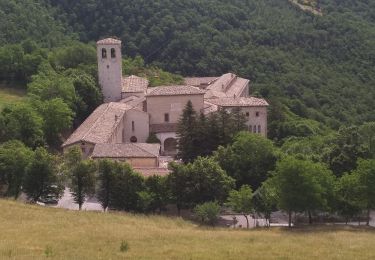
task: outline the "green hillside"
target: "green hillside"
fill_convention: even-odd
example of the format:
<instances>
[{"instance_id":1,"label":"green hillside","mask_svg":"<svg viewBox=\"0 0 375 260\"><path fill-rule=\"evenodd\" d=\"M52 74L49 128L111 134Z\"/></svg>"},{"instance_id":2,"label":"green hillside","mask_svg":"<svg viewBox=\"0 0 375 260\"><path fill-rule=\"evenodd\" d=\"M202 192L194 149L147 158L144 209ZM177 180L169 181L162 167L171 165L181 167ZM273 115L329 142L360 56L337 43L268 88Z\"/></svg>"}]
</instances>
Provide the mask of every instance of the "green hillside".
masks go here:
<instances>
[{"instance_id":1,"label":"green hillside","mask_svg":"<svg viewBox=\"0 0 375 260\"><path fill-rule=\"evenodd\" d=\"M375 7L373 1L346 1L321 0L319 4L324 15L321 17L302 10L287 0L240 0L230 1L214 0L206 1L196 0L180 1L160 0L154 1L124 0L92 1L72 0L46 1L57 7L56 17L70 25L73 30L79 34L82 41L93 41L106 36L118 36L124 41L124 53L130 56L140 55L144 57L146 62L156 64L168 71L188 75L204 75L213 76L232 71L252 80L253 91L269 99L277 98L285 104L297 115L322 122L337 129L342 123L358 123L375 120L374 86L375 82L375 28L374 19Z\"/></svg>"},{"instance_id":2,"label":"green hillside","mask_svg":"<svg viewBox=\"0 0 375 260\"><path fill-rule=\"evenodd\" d=\"M301 228L293 230L278 229L245 231L222 229L203 228L182 220L153 216L138 216L123 214L108 214L88 212L77 212L26 205L13 202L0 200L0 242L0 259L42 259L46 258L57 259L138 259L312 259L374 259L375 251L372 245L375 238L373 229L342 227ZM120 247L123 242L128 244L128 251L121 252Z\"/></svg>"}]
</instances>

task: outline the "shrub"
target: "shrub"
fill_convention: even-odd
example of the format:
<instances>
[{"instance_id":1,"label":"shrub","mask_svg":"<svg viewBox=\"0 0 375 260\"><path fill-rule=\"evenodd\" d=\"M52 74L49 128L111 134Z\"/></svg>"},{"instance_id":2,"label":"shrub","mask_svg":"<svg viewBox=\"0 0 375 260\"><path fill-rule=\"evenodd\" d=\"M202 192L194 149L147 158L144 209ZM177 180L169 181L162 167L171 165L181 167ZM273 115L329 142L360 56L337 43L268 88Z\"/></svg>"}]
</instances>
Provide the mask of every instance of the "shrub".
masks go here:
<instances>
[{"instance_id":1,"label":"shrub","mask_svg":"<svg viewBox=\"0 0 375 260\"><path fill-rule=\"evenodd\" d=\"M206 203L198 205L194 208L194 211L196 216L202 223L207 224L214 226L217 221L219 217L220 211L220 205L216 202L206 202Z\"/></svg>"},{"instance_id":2,"label":"shrub","mask_svg":"<svg viewBox=\"0 0 375 260\"><path fill-rule=\"evenodd\" d=\"M127 241L123 241L121 242L120 251L123 252L127 252L129 249L129 245Z\"/></svg>"}]
</instances>

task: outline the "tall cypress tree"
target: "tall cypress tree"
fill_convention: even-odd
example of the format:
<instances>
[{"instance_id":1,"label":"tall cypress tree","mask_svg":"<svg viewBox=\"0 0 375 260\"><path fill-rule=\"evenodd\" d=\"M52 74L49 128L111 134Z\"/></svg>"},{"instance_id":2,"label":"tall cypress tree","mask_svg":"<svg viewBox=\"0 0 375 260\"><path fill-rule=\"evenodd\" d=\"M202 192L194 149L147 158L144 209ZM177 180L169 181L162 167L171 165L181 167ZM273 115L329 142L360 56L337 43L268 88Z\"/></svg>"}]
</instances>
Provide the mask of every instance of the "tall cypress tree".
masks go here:
<instances>
[{"instance_id":1,"label":"tall cypress tree","mask_svg":"<svg viewBox=\"0 0 375 260\"><path fill-rule=\"evenodd\" d=\"M197 134L196 130L197 124L197 114L193 107L192 102L189 100L184 108L182 116L179 120L177 129L178 145L178 152L177 157L186 163L193 161L197 156Z\"/></svg>"}]
</instances>

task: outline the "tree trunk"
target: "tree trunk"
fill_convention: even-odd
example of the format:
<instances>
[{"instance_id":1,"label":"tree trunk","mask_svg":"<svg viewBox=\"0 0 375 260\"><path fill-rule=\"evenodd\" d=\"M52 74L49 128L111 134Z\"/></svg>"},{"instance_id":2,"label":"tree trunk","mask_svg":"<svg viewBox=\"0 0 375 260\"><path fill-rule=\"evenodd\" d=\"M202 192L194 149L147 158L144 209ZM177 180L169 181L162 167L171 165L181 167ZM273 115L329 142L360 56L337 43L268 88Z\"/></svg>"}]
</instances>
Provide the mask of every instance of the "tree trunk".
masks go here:
<instances>
[{"instance_id":1,"label":"tree trunk","mask_svg":"<svg viewBox=\"0 0 375 260\"><path fill-rule=\"evenodd\" d=\"M367 211L367 218L366 225L369 226L370 224L370 208L368 208Z\"/></svg>"},{"instance_id":2,"label":"tree trunk","mask_svg":"<svg viewBox=\"0 0 375 260\"><path fill-rule=\"evenodd\" d=\"M82 207L82 203L79 203L79 211L81 211Z\"/></svg>"},{"instance_id":3,"label":"tree trunk","mask_svg":"<svg viewBox=\"0 0 375 260\"><path fill-rule=\"evenodd\" d=\"M177 208L178 216L181 216L181 208L179 204L176 205Z\"/></svg>"},{"instance_id":4,"label":"tree trunk","mask_svg":"<svg viewBox=\"0 0 375 260\"><path fill-rule=\"evenodd\" d=\"M311 225L313 223L311 211L309 210L308 209L309 223Z\"/></svg>"},{"instance_id":5,"label":"tree trunk","mask_svg":"<svg viewBox=\"0 0 375 260\"><path fill-rule=\"evenodd\" d=\"M292 219L292 213L290 210L288 213L289 217L289 221L288 223L289 229L291 227Z\"/></svg>"},{"instance_id":6,"label":"tree trunk","mask_svg":"<svg viewBox=\"0 0 375 260\"><path fill-rule=\"evenodd\" d=\"M248 216L246 215L244 215L246 219L247 225L247 229L249 229L249 223Z\"/></svg>"}]
</instances>

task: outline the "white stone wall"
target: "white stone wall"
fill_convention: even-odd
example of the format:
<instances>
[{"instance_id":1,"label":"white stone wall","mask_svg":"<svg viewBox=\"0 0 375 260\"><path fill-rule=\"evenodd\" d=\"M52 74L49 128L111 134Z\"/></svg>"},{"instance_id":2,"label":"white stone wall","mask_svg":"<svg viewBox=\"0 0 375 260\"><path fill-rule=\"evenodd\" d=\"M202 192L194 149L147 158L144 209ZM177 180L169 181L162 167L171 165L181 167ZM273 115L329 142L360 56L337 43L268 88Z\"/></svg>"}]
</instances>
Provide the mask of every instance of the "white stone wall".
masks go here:
<instances>
[{"instance_id":1,"label":"white stone wall","mask_svg":"<svg viewBox=\"0 0 375 260\"><path fill-rule=\"evenodd\" d=\"M98 69L99 83L101 87L104 99L104 102L115 102L121 100L122 86L122 65L121 44L108 44L104 45L102 44L98 44L97 47ZM114 49L116 57L114 58L111 57L111 49ZM102 51L104 48L106 51L106 58L102 57Z\"/></svg>"},{"instance_id":2,"label":"white stone wall","mask_svg":"<svg viewBox=\"0 0 375 260\"><path fill-rule=\"evenodd\" d=\"M267 107L241 107L241 111L245 114L247 120L246 124L249 131L255 133L256 133L260 134L267 138ZM234 108L229 108L232 109Z\"/></svg>"},{"instance_id":3,"label":"white stone wall","mask_svg":"<svg viewBox=\"0 0 375 260\"><path fill-rule=\"evenodd\" d=\"M124 133L125 133L123 142L128 143L130 142L130 138L134 135L137 139L137 143L145 143L149 135L149 116L147 113L133 109L126 112L124 123ZM133 121L134 123L134 130L133 127Z\"/></svg>"},{"instance_id":4,"label":"white stone wall","mask_svg":"<svg viewBox=\"0 0 375 260\"><path fill-rule=\"evenodd\" d=\"M153 96L147 97L147 111L150 115L150 124L159 124L168 123L164 121L165 117L165 114L169 114L169 123L177 123L181 116L184 108L189 100L192 102L194 110L199 114L201 110L202 112L204 102L203 99L203 95L178 95L174 96Z\"/></svg>"}]
</instances>

